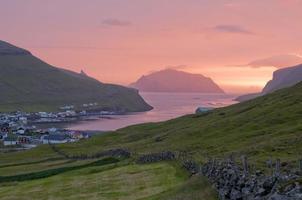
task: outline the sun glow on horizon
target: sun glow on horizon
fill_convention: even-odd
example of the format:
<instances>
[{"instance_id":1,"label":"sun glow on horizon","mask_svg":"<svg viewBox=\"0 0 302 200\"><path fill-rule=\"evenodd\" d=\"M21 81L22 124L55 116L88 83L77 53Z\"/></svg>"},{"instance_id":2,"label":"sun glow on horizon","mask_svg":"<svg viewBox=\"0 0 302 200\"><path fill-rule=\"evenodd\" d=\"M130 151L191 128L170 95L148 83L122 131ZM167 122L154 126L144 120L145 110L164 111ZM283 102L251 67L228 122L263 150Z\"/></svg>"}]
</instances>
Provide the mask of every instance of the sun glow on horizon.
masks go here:
<instances>
[{"instance_id":1,"label":"sun glow on horizon","mask_svg":"<svg viewBox=\"0 0 302 200\"><path fill-rule=\"evenodd\" d=\"M250 92L259 92L265 86L268 81L272 79L272 75L276 68L270 66L258 68L254 68L249 66L240 67L236 66L220 67L222 66L214 66L206 68L187 68L185 71L192 73L202 74L213 79L216 83L229 92L241 93Z\"/></svg>"},{"instance_id":2,"label":"sun glow on horizon","mask_svg":"<svg viewBox=\"0 0 302 200\"><path fill-rule=\"evenodd\" d=\"M166 1L137 1L135 5L128 0L119 1L118 5L115 1L109 1L91 0L93 2L65 0L60 2L60 6L51 2L47 3L35 0L20 1L13 0L7 1L0 7L1 39L30 50L41 59L54 65L78 72L82 69L89 75L103 82L127 85L150 71L156 71L171 65L178 66L184 64L188 66L181 70L196 73L200 73L211 78L222 87L236 86L236 92L240 87L247 92L255 91L257 87L262 87L271 79L272 73L276 68L270 67L250 68L246 66L232 66L275 55L293 54L302 58L301 50L302 42L301 38L302 28L301 23L298 19L302 18L301 6L302 2L298 0L286 1L269 0L265 1L220 1L216 0L194 1ZM13 11L16 15L8 18ZM272 12L267 12L268 8Z\"/></svg>"}]
</instances>

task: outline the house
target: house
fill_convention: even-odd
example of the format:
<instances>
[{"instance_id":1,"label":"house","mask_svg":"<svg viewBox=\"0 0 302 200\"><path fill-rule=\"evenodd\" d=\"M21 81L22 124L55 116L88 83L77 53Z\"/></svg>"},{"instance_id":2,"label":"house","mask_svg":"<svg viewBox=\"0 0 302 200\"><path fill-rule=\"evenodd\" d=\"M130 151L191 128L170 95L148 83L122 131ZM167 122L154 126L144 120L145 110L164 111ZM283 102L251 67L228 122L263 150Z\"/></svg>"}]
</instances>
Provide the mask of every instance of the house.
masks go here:
<instances>
[{"instance_id":1,"label":"house","mask_svg":"<svg viewBox=\"0 0 302 200\"><path fill-rule=\"evenodd\" d=\"M77 140L84 139L88 139L89 137L90 136L86 133L80 132L75 132L71 134L71 138Z\"/></svg>"},{"instance_id":2,"label":"house","mask_svg":"<svg viewBox=\"0 0 302 200\"><path fill-rule=\"evenodd\" d=\"M65 113L67 117L71 117L76 116L76 112L72 110L69 110L65 112Z\"/></svg>"},{"instance_id":3,"label":"house","mask_svg":"<svg viewBox=\"0 0 302 200\"><path fill-rule=\"evenodd\" d=\"M68 105L60 107L61 110L69 110L74 108L74 105Z\"/></svg>"},{"instance_id":4,"label":"house","mask_svg":"<svg viewBox=\"0 0 302 200\"><path fill-rule=\"evenodd\" d=\"M87 111L84 110L80 112L80 113L78 114L83 116L87 115Z\"/></svg>"},{"instance_id":5,"label":"house","mask_svg":"<svg viewBox=\"0 0 302 200\"><path fill-rule=\"evenodd\" d=\"M18 144L23 144L21 145L25 144L29 144L30 143L30 139L32 139L28 136L20 136L17 138Z\"/></svg>"},{"instance_id":6,"label":"house","mask_svg":"<svg viewBox=\"0 0 302 200\"><path fill-rule=\"evenodd\" d=\"M16 132L16 134L22 135L25 134L25 129L22 127L18 128L18 130Z\"/></svg>"},{"instance_id":7,"label":"house","mask_svg":"<svg viewBox=\"0 0 302 200\"><path fill-rule=\"evenodd\" d=\"M27 124L27 117L21 116L22 117L18 117L20 118L18 119L20 123L25 124Z\"/></svg>"},{"instance_id":8,"label":"house","mask_svg":"<svg viewBox=\"0 0 302 200\"><path fill-rule=\"evenodd\" d=\"M195 112L197 114L207 113L208 112L214 109L215 108L209 107L198 107Z\"/></svg>"},{"instance_id":9,"label":"house","mask_svg":"<svg viewBox=\"0 0 302 200\"><path fill-rule=\"evenodd\" d=\"M8 135L8 136L4 138L3 143L4 146L10 146L17 145L18 143L18 137L15 135Z\"/></svg>"},{"instance_id":10,"label":"house","mask_svg":"<svg viewBox=\"0 0 302 200\"><path fill-rule=\"evenodd\" d=\"M49 114L46 112L38 112L39 117L44 118L49 118Z\"/></svg>"},{"instance_id":11,"label":"house","mask_svg":"<svg viewBox=\"0 0 302 200\"><path fill-rule=\"evenodd\" d=\"M49 133L53 133L57 132L57 128L53 127L51 128L49 128L48 131Z\"/></svg>"},{"instance_id":12,"label":"house","mask_svg":"<svg viewBox=\"0 0 302 200\"><path fill-rule=\"evenodd\" d=\"M57 144L66 143L70 141L68 137L66 136L68 135L60 134L52 134L48 135L43 135L41 138L42 143L45 144L51 143L52 144Z\"/></svg>"},{"instance_id":13,"label":"house","mask_svg":"<svg viewBox=\"0 0 302 200\"><path fill-rule=\"evenodd\" d=\"M8 135L7 132L3 132L1 133L0 134L0 140L4 140L7 136Z\"/></svg>"},{"instance_id":14,"label":"house","mask_svg":"<svg viewBox=\"0 0 302 200\"><path fill-rule=\"evenodd\" d=\"M18 124L15 122L13 121L11 121L10 120L9 125L10 128L14 128L18 127Z\"/></svg>"},{"instance_id":15,"label":"house","mask_svg":"<svg viewBox=\"0 0 302 200\"><path fill-rule=\"evenodd\" d=\"M9 124L10 123L2 123L0 126L0 131L3 132L7 132L5 133L9 132L10 129Z\"/></svg>"},{"instance_id":16,"label":"house","mask_svg":"<svg viewBox=\"0 0 302 200\"><path fill-rule=\"evenodd\" d=\"M27 138L29 139L29 143L23 143L22 146L23 147L27 149L35 148L36 147L41 144L41 143L40 139L36 139L31 137L32 138Z\"/></svg>"}]
</instances>

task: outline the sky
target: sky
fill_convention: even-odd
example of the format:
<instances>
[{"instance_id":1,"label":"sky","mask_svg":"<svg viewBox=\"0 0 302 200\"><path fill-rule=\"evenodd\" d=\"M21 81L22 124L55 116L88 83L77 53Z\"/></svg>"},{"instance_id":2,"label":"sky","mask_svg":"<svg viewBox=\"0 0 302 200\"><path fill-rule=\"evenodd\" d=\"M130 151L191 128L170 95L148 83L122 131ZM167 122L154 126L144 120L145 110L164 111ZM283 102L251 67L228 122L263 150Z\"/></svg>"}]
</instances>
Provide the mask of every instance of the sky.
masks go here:
<instances>
[{"instance_id":1,"label":"sky","mask_svg":"<svg viewBox=\"0 0 302 200\"><path fill-rule=\"evenodd\" d=\"M302 57L302 28L301 24L302 14L302 0L42 0L0 0L0 39L30 50L36 56L53 65L79 72L82 68L89 75L101 81L126 85L134 81L144 74L167 68L172 68L193 73L200 73L211 78L229 93L242 93L259 91L272 76L272 72L277 69L272 66L262 66L254 67L248 65L251 61L268 57L288 54Z\"/></svg>"}]
</instances>

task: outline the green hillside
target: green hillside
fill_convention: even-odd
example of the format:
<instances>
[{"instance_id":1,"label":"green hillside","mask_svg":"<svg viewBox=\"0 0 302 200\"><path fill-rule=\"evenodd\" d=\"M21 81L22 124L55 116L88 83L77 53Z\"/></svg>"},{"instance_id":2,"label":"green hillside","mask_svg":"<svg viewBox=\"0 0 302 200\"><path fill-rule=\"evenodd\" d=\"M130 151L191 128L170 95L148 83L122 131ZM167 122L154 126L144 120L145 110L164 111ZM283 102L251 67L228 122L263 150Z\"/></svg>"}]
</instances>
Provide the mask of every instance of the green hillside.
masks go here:
<instances>
[{"instance_id":1,"label":"green hillside","mask_svg":"<svg viewBox=\"0 0 302 200\"><path fill-rule=\"evenodd\" d=\"M144 111L152 109L141 97L136 90L116 85L108 84L104 84L94 79L84 75L54 67L46 63L35 57L29 52L13 46L7 43L0 41L0 103L0 111L4 112L9 111L21 110L28 111L55 111L60 107L66 105L75 105L80 110L83 103L99 103L94 109L101 109L125 111Z\"/></svg>"},{"instance_id":2,"label":"green hillside","mask_svg":"<svg viewBox=\"0 0 302 200\"><path fill-rule=\"evenodd\" d=\"M126 147L135 152L151 152L165 150L171 150L186 151L190 153L198 160L202 160L209 156L214 157L223 157L234 153L240 155L245 154L257 164L264 164L265 160L271 157L277 157L285 161L296 161L301 156L302 146L302 83L293 87L281 90L265 96L246 102L234 105L224 108L216 109L210 113L198 115L190 115L160 123L152 123L128 127L115 132L106 134L84 142L64 146L66 151L75 152L87 151L84 147L89 146L89 151L93 152L102 149L117 147Z\"/></svg>"},{"instance_id":3,"label":"green hillside","mask_svg":"<svg viewBox=\"0 0 302 200\"><path fill-rule=\"evenodd\" d=\"M133 126L101 135L85 141L70 144L58 145L60 149L69 154L91 154L108 149L120 147L129 149L135 155L144 153L157 152L164 150L185 151L197 161L202 162L209 156L222 158L233 153L238 156L243 154L248 156L250 162L262 168L268 158L280 158L282 162L286 162L291 166L297 166L296 160L301 158L302 144L302 83L293 87L281 90L253 100L224 108L214 110L207 114L195 115L190 115L160 123L152 123ZM109 162L103 165L103 161L99 161L94 165L95 160L77 161L66 160L52 151L50 147L46 145L28 151L12 153L0 153L0 194L3 199L29 199L21 195L28 191L44 191L46 187L49 195L55 199L80 199L86 197L90 199L168 199L172 200L183 199L191 199L208 200L216 198L216 194L203 177L191 177L175 162L162 162L153 164L139 165L130 159ZM48 175L48 177L36 179L32 176L37 172ZM16 179L16 175L26 179L21 182L8 182L7 180ZM78 191L78 197L70 196L73 190ZM52 174L54 170L62 169L60 174ZM32 199L46 198L37 194ZM62 192L61 187L68 188ZM72 166L80 166L73 170Z\"/></svg>"}]
</instances>

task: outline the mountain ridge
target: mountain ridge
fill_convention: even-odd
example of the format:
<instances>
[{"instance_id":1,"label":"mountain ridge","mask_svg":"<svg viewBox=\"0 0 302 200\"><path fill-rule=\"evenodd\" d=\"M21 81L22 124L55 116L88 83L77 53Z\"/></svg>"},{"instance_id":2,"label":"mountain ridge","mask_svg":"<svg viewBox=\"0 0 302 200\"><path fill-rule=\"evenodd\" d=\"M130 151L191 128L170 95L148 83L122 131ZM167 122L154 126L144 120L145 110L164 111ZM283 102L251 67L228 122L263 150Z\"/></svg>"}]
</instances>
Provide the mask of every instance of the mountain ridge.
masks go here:
<instances>
[{"instance_id":1,"label":"mountain ridge","mask_svg":"<svg viewBox=\"0 0 302 200\"><path fill-rule=\"evenodd\" d=\"M0 111L8 112L17 110L32 111L55 111L61 106L74 104L78 109L82 109L81 105L85 103L94 102L100 104L94 109L100 109L130 112L146 111L153 108L146 103L136 90L122 86L110 84L105 84L93 78L65 69L58 68L50 65L34 56L28 51L10 44L2 41L0 44L0 92L3 94L0 98Z\"/></svg>"},{"instance_id":2,"label":"mountain ridge","mask_svg":"<svg viewBox=\"0 0 302 200\"><path fill-rule=\"evenodd\" d=\"M0 55L28 55L32 55L31 52L26 50L22 48L20 48L9 43L2 40L0 40Z\"/></svg>"}]
</instances>

